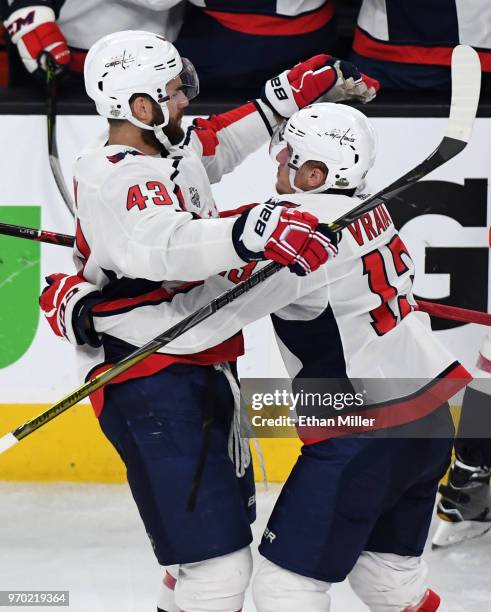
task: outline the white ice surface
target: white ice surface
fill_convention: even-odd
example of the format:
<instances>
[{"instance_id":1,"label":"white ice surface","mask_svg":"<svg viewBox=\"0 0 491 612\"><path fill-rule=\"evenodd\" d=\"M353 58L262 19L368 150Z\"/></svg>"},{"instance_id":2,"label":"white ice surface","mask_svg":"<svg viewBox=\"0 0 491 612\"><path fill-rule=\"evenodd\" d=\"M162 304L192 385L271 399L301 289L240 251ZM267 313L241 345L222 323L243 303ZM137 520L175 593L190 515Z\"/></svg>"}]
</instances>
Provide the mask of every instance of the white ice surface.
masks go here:
<instances>
[{"instance_id":1,"label":"white ice surface","mask_svg":"<svg viewBox=\"0 0 491 612\"><path fill-rule=\"evenodd\" d=\"M124 485L99 485L0 483L0 590L70 590L70 608L57 608L71 612L155 612L156 595L161 575L128 488ZM430 585L446 599L451 612L491 612L491 538L489 534L481 538L461 544L448 551L427 552L427 558L430 568ZM279 485L271 485L268 493L260 490L258 494L259 517L254 526L255 541L253 547L256 567L258 562L257 543L278 493ZM367 608L356 598L346 582L332 588L332 612L366 612ZM254 612L255 608L248 594L244 612ZM21 606L10 609L20 612L30 612L34 608Z\"/></svg>"}]
</instances>

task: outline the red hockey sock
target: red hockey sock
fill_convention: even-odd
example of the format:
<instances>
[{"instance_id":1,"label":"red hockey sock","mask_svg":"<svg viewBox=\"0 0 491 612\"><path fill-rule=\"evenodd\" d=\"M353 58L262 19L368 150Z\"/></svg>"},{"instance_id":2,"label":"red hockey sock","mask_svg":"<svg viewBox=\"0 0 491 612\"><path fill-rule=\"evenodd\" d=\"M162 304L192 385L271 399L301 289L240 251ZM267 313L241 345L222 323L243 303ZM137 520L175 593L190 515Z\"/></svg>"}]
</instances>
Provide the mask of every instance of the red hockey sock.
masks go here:
<instances>
[{"instance_id":1,"label":"red hockey sock","mask_svg":"<svg viewBox=\"0 0 491 612\"><path fill-rule=\"evenodd\" d=\"M422 599L416 605L406 609L401 612L436 612L438 609L441 601L439 596L432 590L428 589L425 593Z\"/></svg>"},{"instance_id":2,"label":"red hockey sock","mask_svg":"<svg viewBox=\"0 0 491 612\"><path fill-rule=\"evenodd\" d=\"M165 575L163 579L163 583L165 586L171 590L174 590L177 581L166 569L166 571Z\"/></svg>"}]
</instances>

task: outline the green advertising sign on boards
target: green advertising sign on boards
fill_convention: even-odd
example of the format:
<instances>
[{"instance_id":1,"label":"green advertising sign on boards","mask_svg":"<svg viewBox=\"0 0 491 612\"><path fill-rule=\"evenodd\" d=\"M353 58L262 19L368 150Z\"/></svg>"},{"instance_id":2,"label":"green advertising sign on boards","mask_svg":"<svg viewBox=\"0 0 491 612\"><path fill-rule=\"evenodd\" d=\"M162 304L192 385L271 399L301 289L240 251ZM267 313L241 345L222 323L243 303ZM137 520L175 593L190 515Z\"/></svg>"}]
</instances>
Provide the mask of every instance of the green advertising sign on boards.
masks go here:
<instances>
[{"instance_id":1,"label":"green advertising sign on boards","mask_svg":"<svg viewBox=\"0 0 491 612\"><path fill-rule=\"evenodd\" d=\"M4 368L14 363L24 355L35 337L39 318L40 268L41 245L34 241L0 235L0 368ZM0 218L2 222L40 228L41 206L0 206Z\"/></svg>"}]
</instances>

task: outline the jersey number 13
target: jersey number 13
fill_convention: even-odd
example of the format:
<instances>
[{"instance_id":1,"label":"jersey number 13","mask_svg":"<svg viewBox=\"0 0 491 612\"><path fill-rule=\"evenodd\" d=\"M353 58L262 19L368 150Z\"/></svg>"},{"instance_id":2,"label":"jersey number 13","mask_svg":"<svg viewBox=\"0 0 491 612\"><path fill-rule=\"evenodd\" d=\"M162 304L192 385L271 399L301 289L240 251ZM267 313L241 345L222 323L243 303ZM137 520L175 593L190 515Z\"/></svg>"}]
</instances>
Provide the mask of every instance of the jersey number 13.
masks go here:
<instances>
[{"instance_id":1,"label":"jersey number 13","mask_svg":"<svg viewBox=\"0 0 491 612\"><path fill-rule=\"evenodd\" d=\"M378 335L383 335L395 327L398 321L403 319L413 308L405 295L398 295L398 290L390 283L388 270L381 250L375 250L363 256L363 274L367 275L370 290L379 296L382 303L376 308L370 311L372 319L372 326ZM393 278L401 277L412 272L401 255L405 254L408 261L412 262L406 247L397 234L384 248L390 253L393 270L389 270Z\"/></svg>"}]
</instances>

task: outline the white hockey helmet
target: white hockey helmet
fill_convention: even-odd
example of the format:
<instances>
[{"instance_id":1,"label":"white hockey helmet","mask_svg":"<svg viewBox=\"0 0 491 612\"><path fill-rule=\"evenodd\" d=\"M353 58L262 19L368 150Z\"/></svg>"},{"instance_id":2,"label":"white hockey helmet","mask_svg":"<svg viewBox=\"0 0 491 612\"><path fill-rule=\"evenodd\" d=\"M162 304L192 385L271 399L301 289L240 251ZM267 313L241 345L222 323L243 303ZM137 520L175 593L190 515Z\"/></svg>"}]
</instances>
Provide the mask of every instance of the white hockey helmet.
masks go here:
<instances>
[{"instance_id":1,"label":"white hockey helmet","mask_svg":"<svg viewBox=\"0 0 491 612\"><path fill-rule=\"evenodd\" d=\"M302 192L294 184L295 174L306 161L321 161L327 166L328 173L324 184L310 192L320 192L329 189L351 189L361 187L368 171L374 163L376 150L376 138L374 130L363 113L347 105L331 103L318 103L306 107L293 114L288 121L281 124L271 140L270 153L274 159L280 149L290 145L291 155L289 162L291 187L297 192Z\"/></svg>"},{"instance_id":2,"label":"white hockey helmet","mask_svg":"<svg viewBox=\"0 0 491 612\"><path fill-rule=\"evenodd\" d=\"M107 35L97 41L89 50L85 60L84 77L87 94L94 100L99 114L107 118L127 120L141 128L155 131L158 138L162 133L162 128L169 123L169 113L167 105L169 98L166 91L166 84L180 75L183 85L182 89L189 101L199 93L199 84L195 69L191 62L185 58L181 58L176 48L163 37L151 32L128 30ZM133 116L129 102L133 94L147 94L160 105L165 120L158 126L149 126L141 122Z\"/></svg>"}]
</instances>

